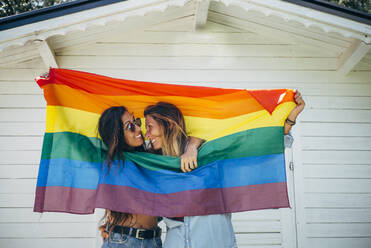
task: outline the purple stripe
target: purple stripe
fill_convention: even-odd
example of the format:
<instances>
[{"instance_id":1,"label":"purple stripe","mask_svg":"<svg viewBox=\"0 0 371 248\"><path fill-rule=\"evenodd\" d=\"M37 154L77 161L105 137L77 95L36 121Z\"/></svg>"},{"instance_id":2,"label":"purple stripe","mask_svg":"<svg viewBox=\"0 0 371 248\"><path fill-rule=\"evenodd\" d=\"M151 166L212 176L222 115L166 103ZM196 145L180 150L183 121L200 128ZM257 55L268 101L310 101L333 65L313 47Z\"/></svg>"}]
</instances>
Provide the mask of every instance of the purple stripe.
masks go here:
<instances>
[{"instance_id":1,"label":"purple stripe","mask_svg":"<svg viewBox=\"0 0 371 248\"><path fill-rule=\"evenodd\" d=\"M66 212L82 214L93 213L94 207L108 209L121 212L144 214L152 216L162 216L173 217L203 215L228 213L246 211L250 210L289 207L286 183L270 183L264 184L226 188L204 189L185 191L167 194L157 194L143 191L125 186L120 186L101 184L99 187L96 201L95 199L94 190L79 189L75 189L64 187L47 187L46 192L48 201L42 206L42 197L37 197L35 204L35 211L39 212L50 211ZM36 191L42 193L43 187L38 187ZM70 199L67 203L60 199ZM82 206L90 206L86 209ZM66 196L60 196L66 194Z\"/></svg>"},{"instance_id":2,"label":"purple stripe","mask_svg":"<svg viewBox=\"0 0 371 248\"><path fill-rule=\"evenodd\" d=\"M46 187L37 187L34 208L34 212L64 212L78 214L90 214L94 213L94 207L96 195L96 190L86 189L73 188L60 186L50 186Z\"/></svg>"},{"instance_id":3,"label":"purple stripe","mask_svg":"<svg viewBox=\"0 0 371 248\"><path fill-rule=\"evenodd\" d=\"M137 213L156 216L178 217L228 213L246 211L250 210L289 207L286 183L272 183L266 184L226 188L204 189L185 191L168 194L154 194L127 187L101 184L99 187L99 193L96 203L96 207L109 209L120 212Z\"/></svg>"}]
</instances>

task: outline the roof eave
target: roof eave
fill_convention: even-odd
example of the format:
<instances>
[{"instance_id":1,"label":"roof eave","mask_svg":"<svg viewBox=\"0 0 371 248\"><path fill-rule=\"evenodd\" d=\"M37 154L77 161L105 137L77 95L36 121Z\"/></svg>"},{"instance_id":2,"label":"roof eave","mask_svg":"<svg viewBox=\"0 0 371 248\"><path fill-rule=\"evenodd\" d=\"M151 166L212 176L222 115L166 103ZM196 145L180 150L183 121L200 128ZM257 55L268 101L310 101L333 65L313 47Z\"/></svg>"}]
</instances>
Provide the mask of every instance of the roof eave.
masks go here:
<instances>
[{"instance_id":1,"label":"roof eave","mask_svg":"<svg viewBox=\"0 0 371 248\"><path fill-rule=\"evenodd\" d=\"M345 7L336 4L321 0L282 0L290 3L309 8L323 12L333 15L348 19L369 25L371 25L371 15L360 11Z\"/></svg>"},{"instance_id":2,"label":"roof eave","mask_svg":"<svg viewBox=\"0 0 371 248\"><path fill-rule=\"evenodd\" d=\"M128 0L77 0L70 2L66 3L41 9L31 11L7 17L0 18L0 31L15 28L21 26L38 22L74 13L108 5L115 3L127 1Z\"/></svg>"}]
</instances>

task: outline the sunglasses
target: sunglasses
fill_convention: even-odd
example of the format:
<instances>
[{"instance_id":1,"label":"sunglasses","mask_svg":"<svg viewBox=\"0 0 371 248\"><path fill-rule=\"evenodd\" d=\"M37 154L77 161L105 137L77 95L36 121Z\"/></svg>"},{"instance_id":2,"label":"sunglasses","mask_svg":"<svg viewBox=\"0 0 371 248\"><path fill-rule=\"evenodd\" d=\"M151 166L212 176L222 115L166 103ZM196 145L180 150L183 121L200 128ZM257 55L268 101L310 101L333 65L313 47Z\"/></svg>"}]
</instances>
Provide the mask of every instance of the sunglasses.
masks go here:
<instances>
[{"instance_id":1,"label":"sunglasses","mask_svg":"<svg viewBox=\"0 0 371 248\"><path fill-rule=\"evenodd\" d=\"M135 118L133 122L128 122L128 123L125 128L125 130L132 131L130 132L135 132L135 126L141 127L141 119L139 118Z\"/></svg>"}]
</instances>

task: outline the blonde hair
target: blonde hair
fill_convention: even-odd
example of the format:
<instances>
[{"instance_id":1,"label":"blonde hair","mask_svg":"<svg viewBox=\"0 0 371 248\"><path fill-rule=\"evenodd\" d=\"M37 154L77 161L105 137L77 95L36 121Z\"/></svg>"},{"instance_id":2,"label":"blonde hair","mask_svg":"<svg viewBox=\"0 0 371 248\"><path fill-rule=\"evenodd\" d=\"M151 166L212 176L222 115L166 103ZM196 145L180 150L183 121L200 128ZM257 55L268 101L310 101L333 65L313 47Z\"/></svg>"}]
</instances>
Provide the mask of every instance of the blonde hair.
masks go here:
<instances>
[{"instance_id":1,"label":"blonde hair","mask_svg":"<svg viewBox=\"0 0 371 248\"><path fill-rule=\"evenodd\" d=\"M163 102L158 102L157 104L148 106L145 110L144 113L145 116L149 115L156 121L157 121L161 129L163 135L162 144L161 150L163 155L174 156L180 156L184 151L188 137L185 131L186 130L184 118L182 112L174 105L169 103Z\"/></svg>"}]
</instances>

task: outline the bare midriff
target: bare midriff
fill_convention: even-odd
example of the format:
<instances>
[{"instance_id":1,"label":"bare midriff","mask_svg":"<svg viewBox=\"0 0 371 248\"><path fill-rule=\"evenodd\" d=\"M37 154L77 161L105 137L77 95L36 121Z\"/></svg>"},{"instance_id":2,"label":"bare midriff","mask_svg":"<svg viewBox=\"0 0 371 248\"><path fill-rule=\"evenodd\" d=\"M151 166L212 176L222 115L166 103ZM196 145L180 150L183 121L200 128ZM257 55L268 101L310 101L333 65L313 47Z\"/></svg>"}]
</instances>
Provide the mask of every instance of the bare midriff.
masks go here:
<instances>
[{"instance_id":1,"label":"bare midriff","mask_svg":"<svg viewBox=\"0 0 371 248\"><path fill-rule=\"evenodd\" d=\"M120 223L118 223L118 225L132 227L138 229L153 229L157 227L157 222L158 224L157 217L150 216L146 215L138 214L132 214L132 218L127 218L124 222Z\"/></svg>"}]
</instances>

